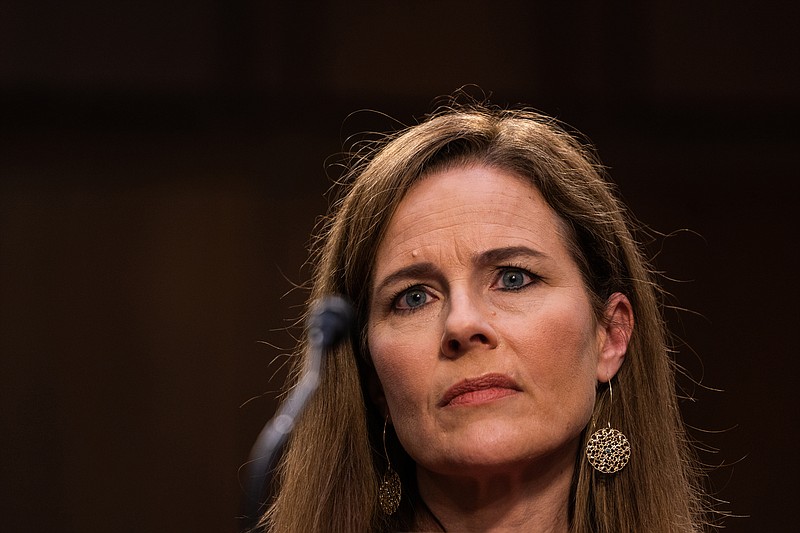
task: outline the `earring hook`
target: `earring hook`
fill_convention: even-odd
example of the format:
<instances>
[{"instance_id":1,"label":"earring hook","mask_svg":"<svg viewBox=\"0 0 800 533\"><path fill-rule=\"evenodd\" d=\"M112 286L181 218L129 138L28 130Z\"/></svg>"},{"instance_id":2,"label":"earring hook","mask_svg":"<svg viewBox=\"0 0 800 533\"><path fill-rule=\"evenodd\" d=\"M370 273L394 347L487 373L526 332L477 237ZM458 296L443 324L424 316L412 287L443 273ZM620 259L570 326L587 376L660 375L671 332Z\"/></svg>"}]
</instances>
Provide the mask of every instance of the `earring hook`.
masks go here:
<instances>
[{"instance_id":1,"label":"earring hook","mask_svg":"<svg viewBox=\"0 0 800 533\"><path fill-rule=\"evenodd\" d=\"M609 428L611 428L610 421L611 414L613 406L613 396L612 379L614 378L609 377L608 379L609 393L610 398L609 407L609 419L607 423Z\"/></svg>"},{"instance_id":2,"label":"earring hook","mask_svg":"<svg viewBox=\"0 0 800 533\"><path fill-rule=\"evenodd\" d=\"M388 452L386 442L386 433L388 422L389 417L387 415L384 422L383 433L382 438L384 450L384 454L387 461L388 469L392 469L391 461Z\"/></svg>"}]
</instances>

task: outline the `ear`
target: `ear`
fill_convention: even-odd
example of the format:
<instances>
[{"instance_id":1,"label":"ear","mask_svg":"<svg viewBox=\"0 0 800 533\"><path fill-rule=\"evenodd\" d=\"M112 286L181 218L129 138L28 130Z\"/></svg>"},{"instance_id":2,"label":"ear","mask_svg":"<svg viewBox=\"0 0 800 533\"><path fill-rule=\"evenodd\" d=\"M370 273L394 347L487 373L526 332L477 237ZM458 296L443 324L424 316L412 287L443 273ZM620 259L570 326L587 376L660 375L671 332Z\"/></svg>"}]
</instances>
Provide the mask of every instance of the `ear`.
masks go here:
<instances>
[{"instance_id":1,"label":"ear","mask_svg":"<svg viewBox=\"0 0 800 533\"><path fill-rule=\"evenodd\" d=\"M599 335L600 347L597 368L597 378L599 382L608 382L618 371L623 363L634 326L634 319L632 307L629 300L624 294L618 292L611 295L606 303L603 323L599 324Z\"/></svg>"},{"instance_id":2,"label":"ear","mask_svg":"<svg viewBox=\"0 0 800 533\"><path fill-rule=\"evenodd\" d=\"M385 418L390 417L388 406L383 389L374 367L369 368L368 382L367 385L370 398L381 414Z\"/></svg>"}]
</instances>

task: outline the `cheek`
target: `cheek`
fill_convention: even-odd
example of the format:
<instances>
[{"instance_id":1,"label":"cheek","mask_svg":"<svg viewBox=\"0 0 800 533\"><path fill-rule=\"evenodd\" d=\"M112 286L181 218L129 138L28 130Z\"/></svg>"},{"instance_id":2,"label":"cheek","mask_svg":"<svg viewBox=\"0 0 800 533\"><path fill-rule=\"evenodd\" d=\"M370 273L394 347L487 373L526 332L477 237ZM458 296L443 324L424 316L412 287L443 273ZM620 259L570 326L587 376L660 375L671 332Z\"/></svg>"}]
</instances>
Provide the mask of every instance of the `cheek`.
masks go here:
<instances>
[{"instance_id":1,"label":"cheek","mask_svg":"<svg viewBox=\"0 0 800 533\"><path fill-rule=\"evenodd\" d=\"M596 370L599 353L597 347L594 324L590 321L576 326L574 330L570 331L567 340L573 358L567 366L562 366L563 372L561 376L562 381L561 385L572 400L572 408L575 415L575 423L582 428L589 422L594 407L596 386L597 386Z\"/></svg>"},{"instance_id":2,"label":"cheek","mask_svg":"<svg viewBox=\"0 0 800 533\"><path fill-rule=\"evenodd\" d=\"M370 352L375 370L384 392L390 411L396 411L399 406L417 403L427 373L417 355L420 351L420 345L402 340L395 335L383 334L379 329L373 333L372 330L368 337Z\"/></svg>"},{"instance_id":3,"label":"cheek","mask_svg":"<svg viewBox=\"0 0 800 533\"><path fill-rule=\"evenodd\" d=\"M519 352L527 354L531 360L547 368L546 375L568 375L595 364L598 355L595 331L592 321L570 309L552 308L531 317L525 317L520 323L514 324L513 330L507 330L506 339L510 342L516 338L519 345Z\"/></svg>"},{"instance_id":4,"label":"cheek","mask_svg":"<svg viewBox=\"0 0 800 533\"><path fill-rule=\"evenodd\" d=\"M517 351L526 355L529 378L539 392L549 398L553 409L567 418L574 418L576 422L587 420L591 415L594 403L596 383L596 369L598 357L596 330L593 319L584 312L578 312L570 306L562 308L552 308L546 316L541 314L533 326L529 324L524 337L524 343Z\"/></svg>"}]
</instances>

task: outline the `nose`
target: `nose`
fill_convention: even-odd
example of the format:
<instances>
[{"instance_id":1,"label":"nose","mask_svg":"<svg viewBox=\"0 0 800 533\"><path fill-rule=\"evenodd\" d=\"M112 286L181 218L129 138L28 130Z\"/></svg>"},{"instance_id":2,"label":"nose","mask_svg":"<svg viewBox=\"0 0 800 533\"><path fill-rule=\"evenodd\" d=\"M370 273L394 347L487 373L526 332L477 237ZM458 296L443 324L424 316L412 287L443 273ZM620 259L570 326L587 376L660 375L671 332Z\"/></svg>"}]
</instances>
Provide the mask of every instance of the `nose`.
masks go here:
<instances>
[{"instance_id":1,"label":"nose","mask_svg":"<svg viewBox=\"0 0 800 533\"><path fill-rule=\"evenodd\" d=\"M467 294L451 295L445 321L441 347L442 353L449 358L455 358L475 349L492 349L498 346L498 337L494 328L488 319L487 312L482 306L476 303L474 298Z\"/></svg>"}]
</instances>

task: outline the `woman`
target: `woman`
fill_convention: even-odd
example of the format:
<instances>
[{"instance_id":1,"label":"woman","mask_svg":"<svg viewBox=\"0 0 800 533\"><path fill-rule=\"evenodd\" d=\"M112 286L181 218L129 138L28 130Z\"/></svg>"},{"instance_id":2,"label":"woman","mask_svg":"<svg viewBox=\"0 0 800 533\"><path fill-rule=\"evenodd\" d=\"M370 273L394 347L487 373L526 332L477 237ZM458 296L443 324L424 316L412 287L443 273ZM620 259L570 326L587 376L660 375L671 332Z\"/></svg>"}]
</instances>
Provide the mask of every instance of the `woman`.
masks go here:
<instances>
[{"instance_id":1,"label":"woman","mask_svg":"<svg viewBox=\"0 0 800 533\"><path fill-rule=\"evenodd\" d=\"M704 503L700 481L679 414L656 286L630 230L627 215L590 153L550 119L529 111L504 111L476 105L447 109L359 154L344 181L344 191L319 235L310 301L331 293L342 293L354 303L358 333L329 357L320 389L295 432L282 461L279 494L262 522L274 531L598 531L698 531L704 526Z\"/></svg>"}]
</instances>

